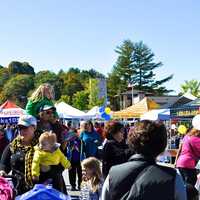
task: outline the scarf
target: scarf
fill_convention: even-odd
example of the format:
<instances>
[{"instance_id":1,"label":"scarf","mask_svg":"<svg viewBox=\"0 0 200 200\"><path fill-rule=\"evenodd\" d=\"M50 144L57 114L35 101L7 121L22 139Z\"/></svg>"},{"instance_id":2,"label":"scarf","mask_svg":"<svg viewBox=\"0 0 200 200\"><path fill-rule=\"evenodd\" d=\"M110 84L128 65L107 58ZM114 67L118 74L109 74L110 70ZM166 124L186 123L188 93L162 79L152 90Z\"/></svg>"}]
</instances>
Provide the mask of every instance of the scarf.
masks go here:
<instances>
[{"instance_id":1,"label":"scarf","mask_svg":"<svg viewBox=\"0 0 200 200\"><path fill-rule=\"evenodd\" d=\"M30 146L25 146L21 144L21 138L19 136L14 139L11 144L11 152L14 153L19 150L19 151L23 151L25 154L25 181L27 185L32 186L33 186L32 177L31 169L32 167L32 162L34 154L34 147L37 143L38 144L40 134L37 132L35 132L34 138L33 138L31 143Z\"/></svg>"}]
</instances>

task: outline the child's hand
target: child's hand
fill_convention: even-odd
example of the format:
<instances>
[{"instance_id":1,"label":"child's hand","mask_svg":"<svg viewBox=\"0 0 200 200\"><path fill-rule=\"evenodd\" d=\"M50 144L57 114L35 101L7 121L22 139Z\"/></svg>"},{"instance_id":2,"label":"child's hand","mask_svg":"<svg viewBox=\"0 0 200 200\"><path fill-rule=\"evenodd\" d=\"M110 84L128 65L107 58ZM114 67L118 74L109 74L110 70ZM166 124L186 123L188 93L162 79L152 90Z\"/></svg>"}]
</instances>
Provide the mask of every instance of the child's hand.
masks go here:
<instances>
[{"instance_id":1,"label":"child's hand","mask_svg":"<svg viewBox=\"0 0 200 200\"><path fill-rule=\"evenodd\" d=\"M39 181L39 177L37 176L33 176L32 178L34 182L38 182Z\"/></svg>"}]
</instances>

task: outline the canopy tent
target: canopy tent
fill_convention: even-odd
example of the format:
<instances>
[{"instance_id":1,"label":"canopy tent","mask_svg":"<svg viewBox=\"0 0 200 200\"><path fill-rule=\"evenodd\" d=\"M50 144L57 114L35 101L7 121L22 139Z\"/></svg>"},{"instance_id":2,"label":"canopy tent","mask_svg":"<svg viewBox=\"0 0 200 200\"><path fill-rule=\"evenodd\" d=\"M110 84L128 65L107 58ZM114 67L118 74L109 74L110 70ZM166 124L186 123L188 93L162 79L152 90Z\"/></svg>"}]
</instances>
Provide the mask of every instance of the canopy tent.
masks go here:
<instances>
[{"instance_id":1,"label":"canopy tent","mask_svg":"<svg viewBox=\"0 0 200 200\"><path fill-rule=\"evenodd\" d=\"M0 124L8 123L11 124L16 124L18 121L19 116L25 113L25 110L22 109L12 102L8 100L0 106Z\"/></svg>"},{"instance_id":2,"label":"canopy tent","mask_svg":"<svg viewBox=\"0 0 200 200\"><path fill-rule=\"evenodd\" d=\"M167 109L163 112L158 114L158 118L163 121L167 121L170 120L170 109Z\"/></svg>"},{"instance_id":3,"label":"canopy tent","mask_svg":"<svg viewBox=\"0 0 200 200\"><path fill-rule=\"evenodd\" d=\"M85 118L86 113L75 108L69 105L64 102L59 102L61 103L55 104L55 105L57 112L60 118L71 119L76 119Z\"/></svg>"},{"instance_id":4,"label":"canopy tent","mask_svg":"<svg viewBox=\"0 0 200 200\"><path fill-rule=\"evenodd\" d=\"M112 113L114 119L115 118L140 118L140 116L146 112L148 112L150 110L154 109L158 109L160 106L154 101L149 98L146 97L144 98L139 102L123 110L115 112Z\"/></svg>"},{"instance_id":5,"label":"canopy tent","mask_svg":"<svg viewBox=\"0 0 200 200\"><path fill-rule=\"evenodd\" d=\"M170 110L170 114L172 117L173 118L191 118L200 113L200 98L199 98L195 99L195 100L176 108L171 108Z\"/></svg>"},{"instance_id":6,"label":"canopy tent","mask_svg":"<svg viewBox=\"0 0 200 200\"><path fill-rule=\"evenodd\" d=\"M164 120L160 118L159 114L165 113L166 116L167 111L170 115L170 113L169 109L153 109L155 110L151 110L147 112L142 115L141 115L140 119L143 120L150 120L154 121L159 120Z\"/></svg>"},{"instance_id":7,"label":"canopy tent","mask_svg":"<svg viewBox=\"0 0 200 200\"><path fill-rule=\"evenodd\" d=\"M94 106L93 108L88 111L85 115L86 118L90 118L97 119L101 118L99 110L101 108L97 106Z\"/></svg>"}]
</instances>

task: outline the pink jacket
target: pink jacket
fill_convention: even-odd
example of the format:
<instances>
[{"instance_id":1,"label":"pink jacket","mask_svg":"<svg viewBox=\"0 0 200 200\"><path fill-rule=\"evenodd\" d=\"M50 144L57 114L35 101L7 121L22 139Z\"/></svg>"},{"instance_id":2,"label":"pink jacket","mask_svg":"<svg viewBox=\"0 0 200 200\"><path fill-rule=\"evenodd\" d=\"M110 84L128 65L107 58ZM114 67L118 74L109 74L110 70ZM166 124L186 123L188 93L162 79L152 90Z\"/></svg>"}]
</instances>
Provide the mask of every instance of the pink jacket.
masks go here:
<instances>
[{"instance_id":1,"label":"pink jacket","mask_svg":"<svg viewBox=\"0 0 200 200\"><path fill-rule=\"evenodd\" d=\"M185 168L194 169L198 160L199 160L200 156L200 137L196 136L190 136L186 135L183 140L183 142L182 149L177 161L176 167Z\"/></svg>"}]
</instances>

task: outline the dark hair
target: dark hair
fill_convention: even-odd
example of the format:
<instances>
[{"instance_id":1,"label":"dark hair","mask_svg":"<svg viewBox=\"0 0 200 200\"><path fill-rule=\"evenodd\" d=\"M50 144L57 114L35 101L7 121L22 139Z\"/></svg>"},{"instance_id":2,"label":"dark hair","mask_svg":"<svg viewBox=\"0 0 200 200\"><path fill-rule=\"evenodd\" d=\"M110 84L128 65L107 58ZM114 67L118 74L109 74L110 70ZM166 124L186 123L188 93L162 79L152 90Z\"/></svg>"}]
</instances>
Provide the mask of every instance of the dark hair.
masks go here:
<instances>
[{"instance_id":1,"label":"dark hair","mask_svg":"<svg viewBox=\"0 0 200 200\"><path fill-rule=\"evenodd\" d=\"M109 121L111 122L107 122L105 125L104 130L104 136L109 140L113 139L113 135L117 134L124 126L120 122L116 121Z\"/></svg>"},{"instance_id":2,"label":"dark hair","mask_svg":"<svg viewBox=\"0 0 200 200\"><path fill-rule=\"evenodd\" d=\"M140 153L147 156L156 157L165 150L167 143L167 131L165 127L162 123L145 120L145 121L140 122L136 123L135 127L131 129L130 130L128 136L128 141L129 147L135 151L136 153Z\"/></svg>"},{"instance_id":3,"label":"dark hair","mask_svg":"<svg viewBox=\"0 0 200 200\"><path fill-rule=\"evenodd\" d=\"M88 120L87 122L86 120L86 125L89 125L90 123L91 127L93 133L94 130L94 126L92 122L93 121Z\"/></svg>"}]
</instances>

